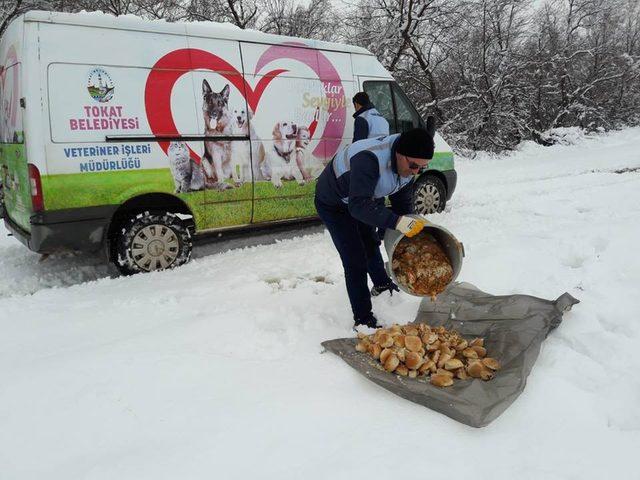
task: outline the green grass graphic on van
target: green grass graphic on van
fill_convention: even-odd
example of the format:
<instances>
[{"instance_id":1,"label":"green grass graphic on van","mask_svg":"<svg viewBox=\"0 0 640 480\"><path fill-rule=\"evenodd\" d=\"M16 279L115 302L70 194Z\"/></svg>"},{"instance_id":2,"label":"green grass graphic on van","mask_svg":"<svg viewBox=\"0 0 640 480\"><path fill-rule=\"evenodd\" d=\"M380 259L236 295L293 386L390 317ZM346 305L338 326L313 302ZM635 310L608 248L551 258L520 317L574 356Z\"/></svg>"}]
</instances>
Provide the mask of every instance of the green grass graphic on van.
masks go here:
<instances>
[{"instance_id":1,"label":"green grass graphic on van","mask_svg":"<svg viewBox=\"0 0 640 480\"><path fill-rule=\"evenodd\" d=\"M30 229L30 218L32 206L31 195L31 188L29 178L24 144L0 144L0 177L3 187L4 201L8 216L22 228L28 232Z\"/></svg>"},{"instance_id":2,"label":"green grass graphic on van","mask_svg":"<svg viewBox=\"0 0 640 480\"><path fill-rule=\"evenodd\" d=\"M435 152L432 160L429 161L429 169L443 171L450 170L454 170L454 158L452 152Z\"/></svg>"},{"instance_id":3,"label":"green grass graphic on van","mask_svg":"<svg viewBox=\"0 0 640 480\"><path fill-rule=\"evenodd\" d=\"M42 177L45 209L50 210L77 208L104 205L119 205L131 198L148 193L166 193L175 195L185 201L194 214L197 229L201 230L251 223L253 187L250 182L221 192L213 190L174 194L174 182L169 169L156 169L121 172L110 172L50 175ZM275 188L270 181L255 183L255 204L253 208L253 222L260 222L316 215L313 200L315 182L300 186L294 181L285 181L280 189Z\"/></svg>"}]
</instances>

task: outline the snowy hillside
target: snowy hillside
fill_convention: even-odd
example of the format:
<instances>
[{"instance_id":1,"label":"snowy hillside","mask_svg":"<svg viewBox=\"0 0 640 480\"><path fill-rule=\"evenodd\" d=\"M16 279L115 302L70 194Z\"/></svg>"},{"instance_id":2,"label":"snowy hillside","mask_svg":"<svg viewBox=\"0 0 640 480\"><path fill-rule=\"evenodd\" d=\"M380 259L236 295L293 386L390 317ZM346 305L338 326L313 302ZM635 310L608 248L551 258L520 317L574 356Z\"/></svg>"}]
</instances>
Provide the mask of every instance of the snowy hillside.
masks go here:
<instances>
[{"instance_id":1,"label":"snowy hillside","mask_svg":"<svg viewBox=\"0 0 640 480\"><path fill-rule=\"evenodd\" d=\"M527 145L512 155L458 160L459 186L445 213L432 216L464 242L467 255L460 278L494 294L525 293L554 300L566 290L581 301L546 341L523 394L495 423L477 430L395 396L363 378L334 355L320 353L322 340L352 335L352 322L340 262L327 233L315 233L271 244L203 256L177 270L124 278L110 278L106 267L93 257L57 256L43 262L0 228L0 478L10 480L39 479L199 479L296 478L315 479L394 478L399 474L426 478L430 475L501 479L634 478L640 442L640 360L636 352L640 336L640 256L636 253L640 234L640 129L631 129L595 138L583 138L576 145L547 147ZM384 323L412 321L420 299L404 295L374 299L375 312Z\"/></svg>"}]
</instances>

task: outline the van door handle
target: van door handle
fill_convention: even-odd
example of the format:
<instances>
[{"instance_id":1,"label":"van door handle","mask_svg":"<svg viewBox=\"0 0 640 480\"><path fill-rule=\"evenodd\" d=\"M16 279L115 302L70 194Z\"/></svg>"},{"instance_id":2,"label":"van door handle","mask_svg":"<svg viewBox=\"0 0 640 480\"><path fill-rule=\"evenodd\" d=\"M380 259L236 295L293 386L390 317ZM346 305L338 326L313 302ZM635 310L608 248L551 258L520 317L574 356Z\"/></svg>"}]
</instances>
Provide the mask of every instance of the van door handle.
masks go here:
<instances>
[{"instance_id":1,"label":"van door handle","mask_svg":"<svg viewBox=\"0 0 640 480\"><path fill-rule=\"evenodd\" d=\"M226 135L214 136L196 135L174 136L137 135L137 136L120 135L112 136L105 136L105 142L148 142L171 141L202 141L206 140L213 141L250 141L250 136L232 136Z\"/></svg>"}]
</instances>

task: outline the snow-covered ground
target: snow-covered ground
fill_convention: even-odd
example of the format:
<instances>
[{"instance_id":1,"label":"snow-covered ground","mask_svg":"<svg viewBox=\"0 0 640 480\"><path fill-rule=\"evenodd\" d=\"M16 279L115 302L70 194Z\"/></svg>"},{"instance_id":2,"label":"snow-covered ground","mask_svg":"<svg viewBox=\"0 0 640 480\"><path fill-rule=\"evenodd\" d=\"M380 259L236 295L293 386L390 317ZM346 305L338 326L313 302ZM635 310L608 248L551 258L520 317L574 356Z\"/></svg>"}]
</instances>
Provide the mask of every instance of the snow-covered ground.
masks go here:
<instances>
[{"instance_id":1,"label":"snow-covered ground","mask_svg":"<svg viewBox=\"0 0 640 480\"><path fill-rule=\"evenodd\" d=\"M110 479L385 478L471 475L475 478L514 479L638 478L637 457L640 447L640 289L640 129L630 129L595 138L584 138L576 145L544 148L528 144L512 155L458 160L459 187L446 212L431 218L454 232L465 244L467 255L460 278L494 294L525 293L552 299L567 291L581 300L544 344L525 391L504 415L484 429L473 429L396 396L374 385L331 354L321 354L320 341L351 335L352 322L338 257L326 233L316 233L267 245L233 250L202 257L175 271L113 279L96 258L71 256L53 257L41 262L0 227L0 479ZM374 299L376 312L385 323L412 321L420 299L404 295Z\"/></svg>"}]
</instances>

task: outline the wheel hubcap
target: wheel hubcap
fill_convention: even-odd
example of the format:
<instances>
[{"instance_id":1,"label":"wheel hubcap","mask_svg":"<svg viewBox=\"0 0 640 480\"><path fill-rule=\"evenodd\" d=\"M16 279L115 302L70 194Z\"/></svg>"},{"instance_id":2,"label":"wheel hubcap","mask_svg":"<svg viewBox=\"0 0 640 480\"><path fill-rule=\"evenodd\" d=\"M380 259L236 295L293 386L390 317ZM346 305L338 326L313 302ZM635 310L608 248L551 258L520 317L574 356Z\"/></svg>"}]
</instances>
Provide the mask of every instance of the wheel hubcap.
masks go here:
<instances>
[{"instance_id":1,"label":"wheel hubcap","mask_svg":"<svg viewBox=\"0 0 640 480\"><path fill-rule=\"evenodd\" d=\"M164 225L156 225L158 224L145 227L138 232L135 236L132 243L131 250L133 260L140 268L146 271L159 270L167 268L175 261L178 255L179 247L179 242L177 237L172 229Z\"/></svg>"},{"instance_id":2,"label":"wheel hubcap","mask_svg":"<svg viewBox=\"0 0 640 480\"><path fill-rule=\"evenodd\" d=\"M417 191L415 205L417 213L426 214L437 212L441 200L440 193L434 185L426 183L420 186Z\"/></svg>"}]
</instances>

